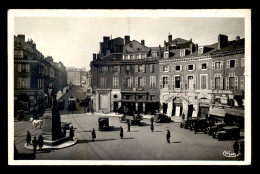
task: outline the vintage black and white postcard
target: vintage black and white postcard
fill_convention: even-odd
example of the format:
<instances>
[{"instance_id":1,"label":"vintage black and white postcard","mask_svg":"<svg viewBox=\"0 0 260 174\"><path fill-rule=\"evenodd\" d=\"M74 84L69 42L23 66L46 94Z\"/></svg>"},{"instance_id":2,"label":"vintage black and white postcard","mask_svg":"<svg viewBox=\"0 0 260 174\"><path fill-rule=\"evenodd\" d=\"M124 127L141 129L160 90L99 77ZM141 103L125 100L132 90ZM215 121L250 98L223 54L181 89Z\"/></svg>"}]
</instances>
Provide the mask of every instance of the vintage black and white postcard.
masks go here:
<instances>
[{"instance_id":1,"label":"vintage black and white postcard","mask_svg":"<svg viewBox=\"0 0 260 174\"><path fill-rule=\"evenodd\" d=\"M251 11L247 9L175 10L69 10L48 10L40 9L28 10L10 9L8 14L8 158L9 165L247 165L251 164L251 19Z\"/></svg>"}]
</instances>

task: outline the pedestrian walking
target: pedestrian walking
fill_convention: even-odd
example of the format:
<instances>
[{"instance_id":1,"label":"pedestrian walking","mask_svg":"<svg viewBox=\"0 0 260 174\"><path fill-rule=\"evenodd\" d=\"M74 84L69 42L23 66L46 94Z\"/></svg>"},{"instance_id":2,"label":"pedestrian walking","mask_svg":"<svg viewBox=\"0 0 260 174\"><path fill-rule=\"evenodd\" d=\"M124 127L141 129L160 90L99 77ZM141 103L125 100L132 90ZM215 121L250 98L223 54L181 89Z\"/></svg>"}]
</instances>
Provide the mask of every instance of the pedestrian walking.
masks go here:
<instances>
[{"instance_id":1,"label":"pedestrian walking","mask_svg":"<svg viewBox=\"0 0 260 174\"><path fill-rule=\"evenodd\" d=\"M130 132L130 128L131 124L129 119L127 124L128 126L128 132Z\"/></svg>"},{"instance_id":2,"label":"pedestrian walking","mask_svg":"<svg viewBox=\"0 0 260 174\"><path fill-rule=\"evenodd\" d=\"M234 152L237 156L238 155L239 149L239 145L236 139L233 145L234 151Z\"/></svg>"},{"instance_id":3,"label":"pedestrian walking","mask_svg":"<svg viewBox=\"0 0 260 174\"><path fill-rule=\"evenodd\" d=\"M32 140L33 145L33 149L34 155L36 153L36 149L38 144L36 137L35 136L33 142Z\"/></svg>"},{"instance_id":4,"label":"pedestrian walking","mask_svg":"<svg viewBox=\"0 0 260 174\"><path fill-rule=\"evenodd\" d=\"M96 134L94 128L93 129L91 133L92 133L92 141L94 142L95 137L96 139Z\"/></svg>"},{"instance_id":5,"label":"pedestrian walking","mask_svg":"<svg viewBox=\"0 0 260 174\"><path fill-rule=\"evenodd\" d=\"M151 125L153 125L154 119L154 117L151 117L150 122L151 120Z\"/></svg>"},{"instance_id":6,"label":"pedestrian walking","mask_svg":"<svg viewBox=\"0 0 260 174\"><path fill-rule=\"evenodd\" d=\"M167 129L167 131L166 138L168 143L170 143L170 137L171 137L169 129Z\"/></svg>"},{"instance_id":7,"label":"pedestrian walking","mask_svg":"<svg viewBox=\"0 0 260 174\"><path fill-rule=\"evenodd\" d=\"M152 123L151 126L150 125L151 128L152 133L154 130L154 125Z\"/></svg>"},{"instance_id":8,"label":"pedestrian walking","mask_svg":"<svg viewBox=\"0 0 260 174\"><path fill-rule=\"evenodd\" d=\"M182 114L182 120L186 119L185 118L185 114L183 112Z\"/></svg>"},{"instance_id":9,"label":"pedestrian walking","mask_svg":"<svg viewBox=\"0 0 260 174\"><path fill-rule=\"evenodd\" d=\"M31 142L31 135L29 131L27 131L26 139L27 145L28 147L29 144L32 145Z\"/></svg>"},{"instance_id":10,"label":"pedestrian walking","mask_svg":"<svg viewBox=\"0 0 260 174\"><path fill-rule=\"evenodd\" d=\"M43 144L44 137L43 139L42 135L39 135L38 140L39 150L42 150Z\"/></svg>"},{"instance_id":11,"label":"pedestrian walking","mask_svg":"<svg viewBox=\"0 0 260 174\"><path fill-rule=\"evenodd\" d=\"M120 127L120 134L121 140L123 137L123 129L121 125Z\"/></svg>"},{"instance_id":12,"label":"pedestrian walking","mask_svg":"<svg viewBox=\"0 0 260 174\"><path fill-rule=\"evenodd\" d=\"M73 140L74 134L73 126L71 126L70 129L70 140Z\"/></svg>"}]
</instances>

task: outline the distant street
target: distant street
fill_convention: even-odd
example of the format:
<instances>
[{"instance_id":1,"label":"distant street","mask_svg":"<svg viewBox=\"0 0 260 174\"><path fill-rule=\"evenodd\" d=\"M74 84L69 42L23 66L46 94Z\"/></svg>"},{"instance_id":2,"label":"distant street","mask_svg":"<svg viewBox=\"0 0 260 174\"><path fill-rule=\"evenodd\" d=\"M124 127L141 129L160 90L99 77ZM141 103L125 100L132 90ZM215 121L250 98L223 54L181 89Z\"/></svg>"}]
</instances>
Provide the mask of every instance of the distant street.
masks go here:
<instances>
[{"instance_id":1,"label":"distant street","mask_svg":"<svg viewBox=\"0 0 260 174\"><path fill-rule=\"evenodd\" d=\"M132 126L130 132L127 132L127 125L120 122L118 117L109 117L109 123L112 129L109 131L98 131L98 116L89 116L84 113L84 107L77 105L77 109L73 112L68 112L67 103L64 110L60 111L62 122L70 122L76 130L75 131L75 138L79 141L76 145L63 149L39 152L35 155L37 160L239 160L239 157L235 158L228 158L223 155L224 149L233 152L233 146L234 140L220 141L202 133L194 134L194 132L187 129L180 128L180 123L154 123L154 132L150 131L150 119L144 119L141 126ZM33 152L24 147L25 140L27 129L31 132L32 137L37 136L41 133L41 129L35 129L30 122L26 121L15 122L15 141L18 152L28 154ZM61 99L67 99L72 94L79 98L79 97L84 98L82 88L78 86L74 86L70 92L64 94ZM91 130L95 128L97 137L94 143L91 140ZM171 140L169 145L166 141L166 130L169 129L171 133ZM124 139L120 139L119 134L119 129L121 125L124 130Z\"/></svg>"}]
</instances>

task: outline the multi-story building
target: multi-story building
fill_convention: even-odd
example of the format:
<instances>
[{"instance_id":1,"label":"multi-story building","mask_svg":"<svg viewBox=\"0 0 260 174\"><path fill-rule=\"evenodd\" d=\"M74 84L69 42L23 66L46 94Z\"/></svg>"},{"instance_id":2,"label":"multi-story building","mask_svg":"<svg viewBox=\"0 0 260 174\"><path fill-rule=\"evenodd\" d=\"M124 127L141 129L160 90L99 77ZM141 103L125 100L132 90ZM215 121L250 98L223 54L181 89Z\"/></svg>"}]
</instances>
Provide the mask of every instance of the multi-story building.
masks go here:
<instances>
[{"instance_id":1,"label":"multi-story building","mask_svg":"<svg viewBox=\"0 0 260 174\"><path fill-rule=\"evenodd\" d=\"M67 71L67 83L69 84L80 85L81 79L81 75L80 70L79 70L76 68L68 68Z\"/></svg>"},{"instance_id":2,"label":"multi-story building","mask_svg":"<svg viewBox=\"0 0 260 174\"><path fill-rule=\"evenodd\" d=\"M241 107L244 96L244 39L237 38L237 40L228 42L228 36L222 35L218 35L218 43L204 46L199 46L191 41L180 39L179 38L172 40L172 36L169 34L169 41L164 43L164 58L159 61L160 73L160 96L161 110L171 116L179 116L183 113L187 116L200 116L204 117L207 115L211 105L216 103L220 103L225 106L236 105Z\"/></svg>"},{"instance_id":3,"label":"multi-story building","mask_svg":"<svg viewBox=\"0 0 260 174\"><path fill-rule=\"evenodd\" d=\"M52 57L49 56L45 58L42 53L37 50L35 42L31 39L25 42L25 35L14 36L14 107L15 111L19 110L23 110L27 113L31 112L35 109L40 107L44 107L45 103L44 102L44 94L50 94L48 87L55 86L55 76L62 80L62 77L58 76L59 72L55 73L55 68Z\"/></svg>"},{"instance_id":4,"label":"multi-story building","mask_svg":"<svg viewBox=\"0 0 260 174\"><path fill-rule=\"evenodd\" d=\"M158 58L162 51L158 48L152 48L146 47L143 39L140 43L134 40L130 42L130 36L125 36L125 42L123 43L121 38L117 38L120 44L115 46L115 44L108 48L107 47L106 55L103 48L104 43L109 43L111 42L104 37L104 42L100 44L101 46L100 54L93 54L93 60L91 63L91 71L93 82L92 86L93 88L94 100L93 102L95 111L107 111L109 112L117 109L121 107L124 109L132 109L141 112L154 112L155 108L159 109L159 97L158 78L155 77L158 76ZM120 48L124 49L115 49L114 47Z\"/></svg>"}]
</instances>

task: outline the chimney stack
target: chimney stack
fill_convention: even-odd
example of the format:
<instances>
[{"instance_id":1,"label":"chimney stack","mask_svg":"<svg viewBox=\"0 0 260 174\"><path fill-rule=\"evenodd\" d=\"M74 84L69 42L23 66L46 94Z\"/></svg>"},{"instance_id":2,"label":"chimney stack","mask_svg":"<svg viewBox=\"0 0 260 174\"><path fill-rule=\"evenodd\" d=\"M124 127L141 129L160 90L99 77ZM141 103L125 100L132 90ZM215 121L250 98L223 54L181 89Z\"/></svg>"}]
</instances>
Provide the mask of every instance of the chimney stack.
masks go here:
<instances>
[{"instance_id":1,"label":"chimney stack","mask_svg":"<svg viewBox=\"0 0 260 174\"><path fill-rule=\"evenodd\" d=\"M145 41L143 40L141 40L141 45L145 46Z\"/></svg>"},{"instance_id":2,"label":"chimney stack","mask_svg":"<svg viewBox=\"0 0 260 174\"><path fill-rule=\"evenodd\" d=\"M195 51L194 52L198 51L198 44L195 44Z\"/></svg>"},{"instance_id":3,"label":"chimney stack","mask_svg":"<svg viewBox=\"0 0 260 174\"><path fill-rule=\"evenodd\" d=\"M191 54L196 51L195 45L192 43L190 45L190 54Z\"/></svg>"},{"instance_id":4,"label":"chimney stack","mask_svg":"<svg viewBox=\"0 0 260 174\"><path fill-rule=\"evenodd\" d=\"M96 59L96 54L94 52L93 57L93 61L97 60Z\"/></svg>"},{"instance_id":5,"label":"chimney stack","mask_svg":"<svg viewBox=\"0 0 260 174\"><path fill-rule=\"evenodd\" d=\"M19 35L17 36L21 42L25 42L25 35L21 34L17 34Z\"/></svg>"},{"instance_id":6,"label":"chimney stack","mask_svg":"<svg viewBox=\"0 0 260 174\"><path fill-rule=\"evenodd\" d=\"M105 36L104 35L103 40L104 43L109 41L110 37Z\"/></svg>"},{"instance_id":7,"label":"chimney stack","mask_svg":"<svg viewBox=\"0 0 260 174\"><path fill-rule=\"evenodd\" d=\"M170 33L168 36L168 42L171 42L172 40L172 35Z\"/></svg>"},{"instance_id":8,"label":"chimney stack","mask_svg":"<svg viewBox=\"0 0 260 174\"><path fill-rule=\"evenodd\" d=\"M219 49L223 48L227 43L228 45L228 36L219 34L218 37L218 49Z\"/></svg>"},{"instance_id":9,"label":"chimney stack","mask_svg":"<svg viewBox=\"0 0 260 174\"><path fill-rule=\"evenodd\" d=\"M240 36L237 36L236 39L236 41L239 41L240 40Z\"/></svg>"},{"instance_id":10,"label":"chimney stack","mask_svg":"<svg viewBox=\"0 0 260 174\"><path fill-rule=\"evenodd\" d=\"M129 43L130 41L130 36L126 35L125 38L125 45Z\"/></svg>"},{"instance_id":11,"label":"chimney stack","mask_svg":"<svg viewBox=\"0 0 260 174\"><path fill-rule=\"evenodd\" d=\"M100 60L100 54L97 54L97 60Z\"/></svg>"}]
</instances>

